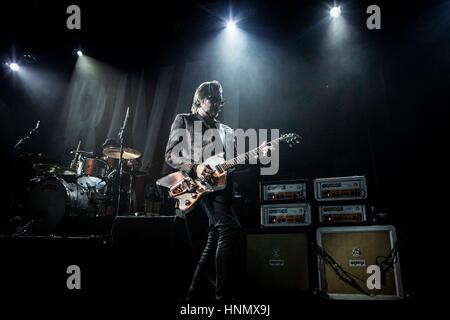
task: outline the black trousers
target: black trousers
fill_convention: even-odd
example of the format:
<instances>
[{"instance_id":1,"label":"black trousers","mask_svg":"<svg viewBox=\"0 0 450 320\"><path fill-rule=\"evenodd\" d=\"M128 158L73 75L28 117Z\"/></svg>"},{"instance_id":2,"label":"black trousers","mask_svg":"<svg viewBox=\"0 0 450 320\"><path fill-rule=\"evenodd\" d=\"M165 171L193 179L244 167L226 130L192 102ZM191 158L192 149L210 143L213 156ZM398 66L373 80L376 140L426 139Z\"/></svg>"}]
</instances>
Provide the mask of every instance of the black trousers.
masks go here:
<instances>
[{"instance_id":1,"label":"black trousers","mask_svg":"<svg viewBox=\"0 0 450 320\"><path fill-rule=\"evenodd\" d=\"M209 222L209 226L207 242L196 268L187 296L188 300L196 300L203 296L201 291L205 286L205 282L213 281L214 277L210 271L215 269L215 298L219 301L229 301L233 295L233 291L236 287L241 261L241 248L242 228L232 208L231 193L224 190L224 191L209 195L201 200L201 204L208 217Z\"/></svg>"}]
</instances>

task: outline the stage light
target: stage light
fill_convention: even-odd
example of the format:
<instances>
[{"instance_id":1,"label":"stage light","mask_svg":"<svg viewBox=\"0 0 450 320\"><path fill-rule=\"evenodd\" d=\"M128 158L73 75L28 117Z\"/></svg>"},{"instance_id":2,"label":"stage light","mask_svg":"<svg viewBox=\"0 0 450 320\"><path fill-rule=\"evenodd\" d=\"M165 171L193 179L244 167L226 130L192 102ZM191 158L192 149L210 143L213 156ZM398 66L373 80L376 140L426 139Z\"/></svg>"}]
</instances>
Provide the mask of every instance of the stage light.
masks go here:
<instances>
[{"instance_id":1,"label":"stage light","mask_svg":"<svg viewBox=\"0 0 450 320\"><path fill-rule=\"evenodd\" d=\"M80 49L79 51L78 49L77 54L79 57L83 56L83 53Z\"/></svg>"},{"instance_id":2,"label":"stage light","mask_svg":"<svg viewBox=\"0 0 450 320\"><path fill-rule=\"evenodd\" d=\"M236 25L234 21L233 20L229 20L226 25L226 28L231 31L235 30L236 29Z\"/></svg>"},{"instance_id":3,"label":"stage light","mask_svg":"<svg viewBox=\"0 0 450 320\"><path fill-rule=\"evenodd\" d=\"M330 10L330 16L334 18L336 18L340 16L341 12L339 5L337 8L336 6L334 7Z\"/></svg>"},{"instance_id":4,"label":"stage light","mask_svg":"<svg viewBox=\"0 0 450 320\"><path fill-rule=\"evenodd\" d=\"M20 68L18 64L13 62L14 63L10 63L9 66L9 68L13 71L18 71Z\"/></svg>"},{"instance_id":5,"label":"stage light","mask_svg":"<svg viewBox=\"0 0 450 320\"><path fill-rule=\"evenodd\" d=\"M23 60L24 64L31 64L36 62L37 60L34 56L29 53L25 53L24 55L23 53Z\"/></svg>"}]
</instances>

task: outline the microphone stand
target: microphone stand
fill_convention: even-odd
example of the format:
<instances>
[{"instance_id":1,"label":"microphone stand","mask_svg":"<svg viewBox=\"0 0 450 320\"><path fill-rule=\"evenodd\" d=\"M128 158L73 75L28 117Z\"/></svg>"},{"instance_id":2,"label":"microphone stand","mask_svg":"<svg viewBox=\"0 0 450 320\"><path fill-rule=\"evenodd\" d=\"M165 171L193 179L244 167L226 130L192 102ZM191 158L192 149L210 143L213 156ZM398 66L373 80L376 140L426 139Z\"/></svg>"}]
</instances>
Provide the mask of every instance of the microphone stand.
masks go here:
<instances>
[{"instance_id":1,"label":"microphone stand","mask_svg":"<svg viewBox=\"0 0 450 320\"><path fill-rule=\"evenodd\" d=\"M17 212L19 213L21 202L22 201L20 197L21 192L25 190L21 188L23 188L25 181L22 179L26 177L24 176L21 180L23 181L18 184L13 184L12 189L10 196L11 196L11 200L9 208L13 212ZM31 130L13 146L14 154L15 161L17 158L23 156L19 154L19 150L21 150L24 145L38 130L40 124L40 120L38 120L35 127ZM19 235L26 231L25 229L30 225L34 224L35 220L34 219L22 226L16 230L15 235Z\"/></svg>"},{"instance_id":2,"label":"microphone stand","mask_svg":"<svg viewBox=\"0 0 450 320\"><path fill-rule=\"evenodd\" d=\"M118 167L119 174L118 177L118 182L117 186L118 190L117 201L116 216L120 216L120 211L121 191L122 182L123 170L123 140L124 142L123 136L125 128L126 127L129 115L129 107L127 107L127 110L123 125L120 129L118 134L120 139L120 153Z\"/></svg>"},{"instance_id":3,"label":"microphone stand","mask_svg":"<svg viewBox=\"0 0 450 320\"><path fill-rule=\"evenodd\" d=\"M29 140L34 133L38 130L40 122L40 120L38 120L38 121L35 128L31 129L29 133L18 141L14 146L13 148L17 150L19 150L25 142Z\"/></svg>"}]
</instances>

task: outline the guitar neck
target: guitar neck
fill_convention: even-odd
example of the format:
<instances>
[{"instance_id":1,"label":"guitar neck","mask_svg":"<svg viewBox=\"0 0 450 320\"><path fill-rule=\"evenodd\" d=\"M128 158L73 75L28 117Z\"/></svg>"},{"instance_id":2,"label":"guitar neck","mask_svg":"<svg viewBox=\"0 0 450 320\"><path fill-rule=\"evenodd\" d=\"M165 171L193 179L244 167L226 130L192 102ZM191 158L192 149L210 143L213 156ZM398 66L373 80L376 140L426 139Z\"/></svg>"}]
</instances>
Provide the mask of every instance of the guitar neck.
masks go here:
<instances>
[{"instance_id":1,"label":"guitar neck","mask_svg":"<svg viewBox=\"0 0 450 320\"><path fill-rule=\"evenodd\" d=\"M236 157L226 161L223 163L219 165L222 170L225 171L229 170L240 164L244 163L252 157L254 157L258 155L258 153L266 146L260 146L240 155ZM280 137L279 137L267 143L268 144L265 145L278 143L281 139Z\"/></svg>"}]
</instances>

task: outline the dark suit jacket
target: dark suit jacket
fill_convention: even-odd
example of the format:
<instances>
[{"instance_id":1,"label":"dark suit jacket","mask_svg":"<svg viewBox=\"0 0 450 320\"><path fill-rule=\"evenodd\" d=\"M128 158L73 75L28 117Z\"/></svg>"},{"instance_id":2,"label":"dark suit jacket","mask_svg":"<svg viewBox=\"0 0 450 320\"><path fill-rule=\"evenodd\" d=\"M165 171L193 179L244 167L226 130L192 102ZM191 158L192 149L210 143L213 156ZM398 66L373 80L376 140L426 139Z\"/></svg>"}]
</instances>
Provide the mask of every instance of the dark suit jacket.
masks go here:
<instances>
[{"instance_id":1,"label":"dark suit jacket","mask_svg":"<svg viewBox=\"0 0 450 320\"><path fill-rule=\"evenodd\" d=\"M165 153L165 157L166 163L175 169L192 174L196 166L207 159L202 159L203 151L207 148L211 148L213 144L212 140L206 136L200 137L200 133L203 134L208 129L217 129L224 147L226 154L234 157L236 151L233 131L231 128L219 122L209 124L199 115L187 113L177 114L171 128L170 134ZM229 152L233 152L232 156Z\"/></svg>"}]
</instances>

